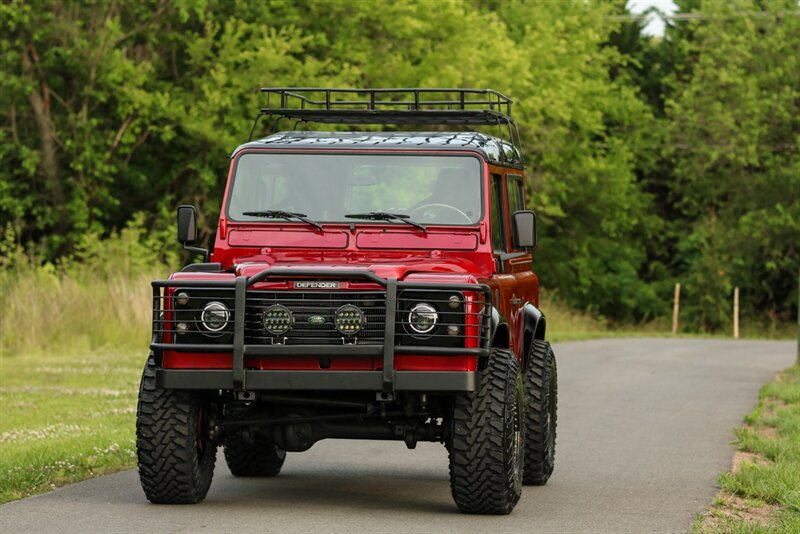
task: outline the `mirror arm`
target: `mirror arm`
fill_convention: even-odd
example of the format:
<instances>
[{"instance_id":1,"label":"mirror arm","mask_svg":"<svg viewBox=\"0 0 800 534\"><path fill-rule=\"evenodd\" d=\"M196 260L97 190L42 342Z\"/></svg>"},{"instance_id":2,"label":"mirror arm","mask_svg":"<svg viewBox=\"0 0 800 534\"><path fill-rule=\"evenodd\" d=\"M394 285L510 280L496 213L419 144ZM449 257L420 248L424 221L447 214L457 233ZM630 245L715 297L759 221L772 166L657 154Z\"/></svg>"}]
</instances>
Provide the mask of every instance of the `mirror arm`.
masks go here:
<instances>
[{"instance_id":1,"label":"mirror arm","mask_svg":"<svg viewBox=\"0 0 800 534\"><path fill-rule=\"evenodd\" d=\"M505 261L522 257L529 255L531 251L531 248L527 247L523 250L525 251L516 252L504 253L499 256L500 261Z\"/></svg>"},{"instance_id":2,"label":"mirror arm","mask_svg":"<svg viewBox=\"0 0 800 534\"><path fill-rule=\"evenodd\" d=\"M183 244L183 249L197 254L202 254L204 258L204 262L207 263L209 262L209 257L210 253L209 249L198 247Z\"/></svg>"}]
</instances>

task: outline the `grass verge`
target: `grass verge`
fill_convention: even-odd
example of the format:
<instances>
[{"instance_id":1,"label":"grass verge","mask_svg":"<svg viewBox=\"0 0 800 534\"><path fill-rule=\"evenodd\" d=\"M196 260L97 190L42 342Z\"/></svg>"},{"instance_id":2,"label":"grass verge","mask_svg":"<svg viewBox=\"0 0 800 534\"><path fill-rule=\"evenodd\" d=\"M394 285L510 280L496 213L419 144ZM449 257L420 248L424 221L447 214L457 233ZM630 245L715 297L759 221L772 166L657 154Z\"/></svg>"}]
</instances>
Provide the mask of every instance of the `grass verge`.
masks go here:
<instances>
[{"instance_id":1,"label":"grass verge","mask_svg":"<svg viewBox=\"0 0 800 534\"><path fill-rule=\"evenodd\" d=\"M636 323L628 322L613 322L604 318L570 308L560 300L550 293L543 291L540 299L539 306L546 316L547 320L547 340L553 342L580 341L608 337L673 337L671 333L671 325L668 319L660 318L645 322ZM688 334L680 333L680 337L722 338L728 336L721 334Z\"/></svg>"},{"instance_id":2,"label":"grass verge","mask_svg":"<svg viewBox=\"0 0 800 534\"><path fill-rule=\"evenodd\" d=\"M775 380L762 387L758 406L745 419L745 425L736 431L736 444L737 448L731 472L723 474L719 480L721 491L710 509L699 517L695 525L695 532L753 533L800 532L800 365L780 373Z\"/></svg>"},{"instance_id":3,"label":"grass verge","mask_svg":"<svg viewBox=\"0 0 800 534\"><path fill-rule=\"evenodd\" d=\"M141 230L126 229L106 240L89 239L76 256L54 264L43 264L6 242L0 249L0 299L4 310L0 320L0 503L18 499L86 478L135 466L134 422L139 379L147 354L151 313L150 281L169 272L154 243L144 240Z\"/></svg>"},{"instance_id":4,"label":"grass verge","mask_svg":"<svg viewBox=\"0 0 800 534\"><path fill-rule=\"evenodd\" d=\"M2 358L2 382L0 386L0 404L3 408L0 426L0 503L43 492L65 484L135 466L134 424L138 381L146 355L142 352L123 352L105 351L88 357L72 357L58 353L28 354Z\"/></svg>"}]
</instances>

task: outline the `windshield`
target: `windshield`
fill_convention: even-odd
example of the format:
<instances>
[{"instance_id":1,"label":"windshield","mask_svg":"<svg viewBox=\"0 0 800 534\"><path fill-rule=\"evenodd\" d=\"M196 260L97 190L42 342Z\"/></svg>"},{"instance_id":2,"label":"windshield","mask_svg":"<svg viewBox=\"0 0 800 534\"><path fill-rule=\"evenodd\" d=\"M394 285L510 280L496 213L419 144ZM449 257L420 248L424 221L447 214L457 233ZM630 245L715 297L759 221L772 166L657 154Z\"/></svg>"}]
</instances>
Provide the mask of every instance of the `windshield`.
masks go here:
<instances>
[{"instance_id":1,"label":"windshield","mask_svg":"<svg viewBox=\"0 0 800 534\"><path fill-rule=\"evenodd\" d=\"M416 222L425 224L476 225L481 219L481 166L478 158L470 156L449 156L280 154L246 153L238 159L228 206L228 216L235 221L266 221L263 217L243 213L278 210L303 214L313 221L359 223L359 218L346 218L348 214L367 214L381 212L404 215ZM404 224L397 220L387 220L380 223Z\"/></svg>"}]
</instances>

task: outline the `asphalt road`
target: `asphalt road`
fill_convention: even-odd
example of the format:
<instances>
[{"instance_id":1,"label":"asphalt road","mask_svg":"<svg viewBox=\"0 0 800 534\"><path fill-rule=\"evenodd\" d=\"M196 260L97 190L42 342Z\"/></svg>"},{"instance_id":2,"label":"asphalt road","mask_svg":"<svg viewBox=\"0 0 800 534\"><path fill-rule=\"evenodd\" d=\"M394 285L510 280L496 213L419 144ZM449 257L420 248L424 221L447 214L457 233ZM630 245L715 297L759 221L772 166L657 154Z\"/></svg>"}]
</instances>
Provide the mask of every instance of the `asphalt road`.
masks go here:
<instances>
[{"instance_id":1,"label":"asphalt road","mask_svg":"<svg viewBox=\"0 0 800 534\"><path fill-rule=\"evenodd\" d=\"M395 442L322 441L305 453L289 454L281 476L274 479L234 479L228 472L220 453L215 479L205 503L192 506L155 506L146 502L134 470L80 483L32 498L0 506L0 532L354 532L688 532L696 515L714 498L716 476L730 468L732 430L755 404L759 386L794 361L794 342L643 339L612 339L556 345L560 385L558 438L555 473L545 487L524 487L522 499L509 517L464 516L457 513L449 493L446 451L440 444L421 444L413 451Z\"/></svg>"}]
</instances>

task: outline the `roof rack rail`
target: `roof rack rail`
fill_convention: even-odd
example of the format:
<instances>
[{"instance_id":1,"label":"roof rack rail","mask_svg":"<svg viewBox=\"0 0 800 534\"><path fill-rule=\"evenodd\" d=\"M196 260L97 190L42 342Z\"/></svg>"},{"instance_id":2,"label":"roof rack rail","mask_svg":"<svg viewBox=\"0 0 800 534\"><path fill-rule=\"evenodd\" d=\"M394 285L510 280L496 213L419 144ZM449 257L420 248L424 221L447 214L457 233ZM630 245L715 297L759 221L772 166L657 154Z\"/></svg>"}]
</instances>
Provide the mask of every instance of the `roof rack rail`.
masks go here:
<instances>
[{"instance_id":1,"label":"roof rack rail","mask_svg":"<svg viewBox=\"0 0 800 534\"><path fill-rule=\"evenodd\" d=\"M260 90L267 95L267 106L260 111L260 115L331 124L451 124L474 125L515 125L511 115L512 99L492 89L439 88L390 88L368 89L267 87ZM273 105L272 97L279 101Z\"/></svg>"},{"instance_id":2,"label":"roof rack rail","mask_svg":"<svg viewBox=\"0 0 800 534\"><path fill-rule=\"evenodd\" d=\"M372 124L482 125L497 126L499 137L503 139L502 129L507 129L510 140L519 153L520 139L518 128L511 115L512 100L500 92L490 89L458 88L308 88L294 87L265 87L260 90L267 95L267 106L261 109L255 119L248 140L252 139L261 116L275 117L272 128L282 119L295 119L297 123L312 122L331 124ZM273 98L279 100L273 106Z\"/></svg>"}]
</instances>

